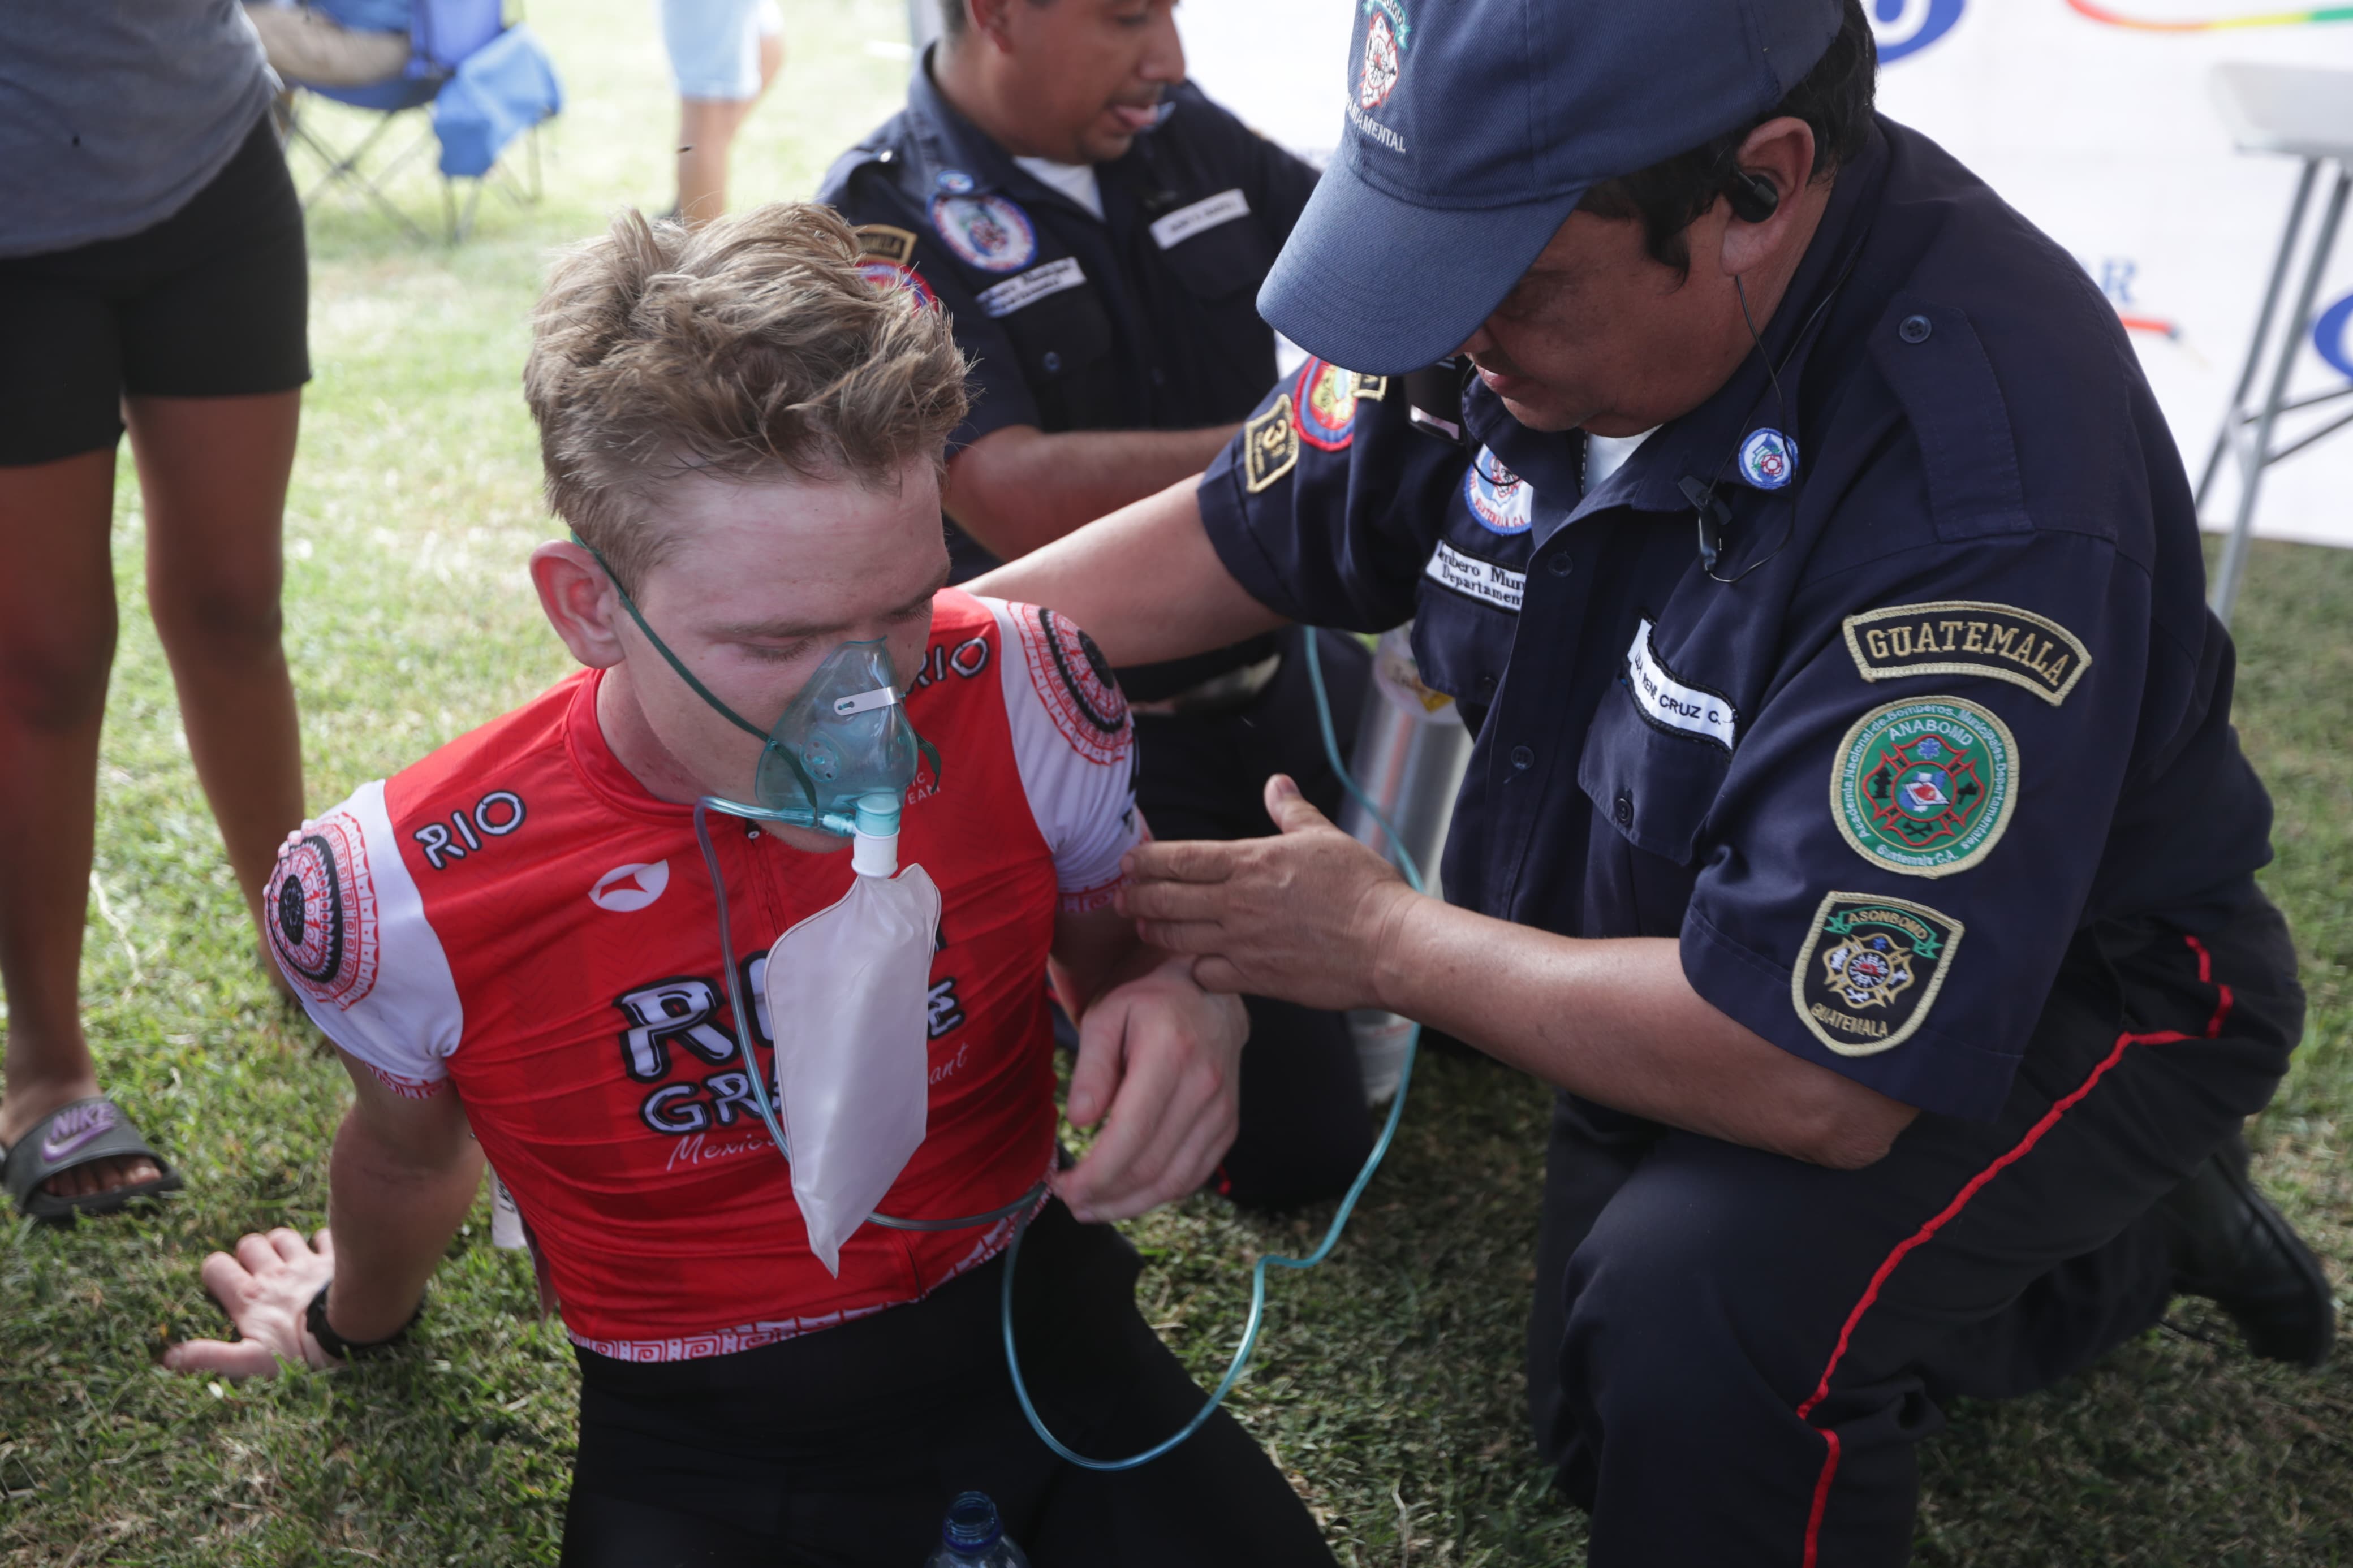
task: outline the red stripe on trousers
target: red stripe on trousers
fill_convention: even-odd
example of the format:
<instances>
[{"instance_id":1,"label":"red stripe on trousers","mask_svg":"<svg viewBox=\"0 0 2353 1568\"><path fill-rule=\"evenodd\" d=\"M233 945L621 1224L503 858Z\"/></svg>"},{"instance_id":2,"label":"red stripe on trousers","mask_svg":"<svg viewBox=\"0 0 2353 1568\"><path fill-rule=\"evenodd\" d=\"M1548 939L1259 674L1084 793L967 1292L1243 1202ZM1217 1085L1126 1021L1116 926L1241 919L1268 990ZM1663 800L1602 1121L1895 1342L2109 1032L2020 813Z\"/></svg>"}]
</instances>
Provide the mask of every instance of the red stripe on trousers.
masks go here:
<instances>
[{"instance_id":1,"label":"red stripe on trousers","mask_svg":"<svg viewBox=\"0 0 2353 1568\"><path fill-rule=\"evenodd\" d=\"M1831 1377L1849 1347L1855 1330L1900 1262L1911 1252L1935 1237L2002 1170L2024 1156L2067 1111L2082 1100L2132 1045L2170 1043L2193 1037L2179 1031L2159 1031L2145 1034L2121 1033L2108 1054L2076 1089L2052 1105L2018 1142L1969 1181L1946 1207L1893 1249L1880 1265L1845 1321L1818 1384L1795 1413L1805 1421L1828 1394ZM1802 1554L1803 1568L1816 1568L1820 1529L1841 1455L1841 1442L1834 1430L1820 1428L1827 1453L1812 1497ZM2218 1005L2204 1031L2205 1038L2218 1037L2233 1003L2230 987L2218 984ZM2211 953L2196 937L2185 934L2184 941L2198 957L2200 982L2213 984Z\"/></svg>"}]
</instances>

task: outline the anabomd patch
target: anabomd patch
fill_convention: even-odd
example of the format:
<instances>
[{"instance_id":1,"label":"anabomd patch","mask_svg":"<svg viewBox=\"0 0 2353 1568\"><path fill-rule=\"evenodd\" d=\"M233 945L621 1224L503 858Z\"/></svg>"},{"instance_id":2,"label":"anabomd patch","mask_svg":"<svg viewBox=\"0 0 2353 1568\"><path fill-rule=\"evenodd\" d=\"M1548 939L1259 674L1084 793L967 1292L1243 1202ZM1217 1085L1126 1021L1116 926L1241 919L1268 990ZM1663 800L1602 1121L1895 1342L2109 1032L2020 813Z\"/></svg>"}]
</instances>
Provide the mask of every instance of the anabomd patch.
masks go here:
<instances>
[{"instance_id":1,"label":"anabomd patch","mask_svg":"<svg viewBox=\"0 0 2353 1568\"><path fill-rule=\"evenodd\" d=\"M1822 900L1792 973L1791 1003L1810 1031L1831 1051L1846 1057L1868 1056L1894 1048L1915 1033L1927 1017L1965 932L1962 923L1927 906L1905 900L1833 890Z\"/></svg>"},{"instance_id":2,"label":"anabomd patch","mask_svg":"<svg viewBox=\"0 0 2353 1568\"><path fill-rule=\"evenodd\" d=\"M1987 710L1956 698L1936 696L1886 704L1864 715L1845 733L1831 777L1831 810L1839 830L1856 852L1875 865L1906 875L1937 879L1967 869L1985 858L2003 834L2017 800L2019 761L2016 741L2001 721Z\"/></svg>"},{"instance_id":3,"label":"anabomd patch","mask_svg":"<svg viewBox=\"0 0 2353 1568\"><path fill-rule=\"evenodd\" d=\"M1845 639L1859 673L1868 681L1926 675L1982 675L2027 689L2054 706L2061 705L2094 660L2084 644L2065 627L2044 616L1995 602L1942 601L1887 607L1849 616L1842 622Z\"/></svg>"}]
</instances>

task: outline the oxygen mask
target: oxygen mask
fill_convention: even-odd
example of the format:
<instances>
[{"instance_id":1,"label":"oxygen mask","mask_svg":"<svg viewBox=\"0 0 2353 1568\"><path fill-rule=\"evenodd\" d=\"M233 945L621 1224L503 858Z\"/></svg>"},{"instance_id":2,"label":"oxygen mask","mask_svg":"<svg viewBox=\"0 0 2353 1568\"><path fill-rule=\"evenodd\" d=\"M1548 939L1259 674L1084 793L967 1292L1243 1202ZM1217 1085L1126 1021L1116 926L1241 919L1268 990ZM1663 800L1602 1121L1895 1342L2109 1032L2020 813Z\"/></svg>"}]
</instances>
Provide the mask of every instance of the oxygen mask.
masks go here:
<instances>
[{"instance_id":1,"label":"oxygen mask","mask_svg":"<svg viewBox=\"0 0 2353 1568\"><path fill-rule=\"evenodd\" d=\"M735 712L707 688L657 635L603 558L576 536L611 576L624 606L644 636L690 689L723 717L764 742L754 773L751 802L710 796L711 807L735 816L812 828L848 839L855 836L861 800L880 794L901 802L928 760L935 782L941 775L940 758L909 721L884 638L846 642L830 652L771 728L764 731Z\"/></svg>"}]
</instances>

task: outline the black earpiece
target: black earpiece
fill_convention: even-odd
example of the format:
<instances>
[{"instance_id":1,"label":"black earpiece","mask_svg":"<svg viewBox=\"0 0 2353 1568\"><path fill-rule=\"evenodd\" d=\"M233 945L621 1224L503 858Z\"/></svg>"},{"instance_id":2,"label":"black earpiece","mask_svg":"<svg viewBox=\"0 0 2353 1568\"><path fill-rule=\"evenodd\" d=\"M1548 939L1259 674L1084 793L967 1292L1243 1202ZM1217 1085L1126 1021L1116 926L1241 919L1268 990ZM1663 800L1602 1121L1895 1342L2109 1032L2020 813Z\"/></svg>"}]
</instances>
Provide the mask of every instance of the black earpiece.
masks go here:
<instances>
[{"instance_id":1,"label":"black earpiece","mask_svg":"<svg viewBox=\"0 0 2353 1568\"><path fill-rule=\"evenodd\" d=\"M1745 223L1760 224L1769 219L1777 212L1780 197L1778 189L1771 180L1753 172L1736 168L1728 176L1723 191L1735 216Z\"/></svg>"}]
</instances>

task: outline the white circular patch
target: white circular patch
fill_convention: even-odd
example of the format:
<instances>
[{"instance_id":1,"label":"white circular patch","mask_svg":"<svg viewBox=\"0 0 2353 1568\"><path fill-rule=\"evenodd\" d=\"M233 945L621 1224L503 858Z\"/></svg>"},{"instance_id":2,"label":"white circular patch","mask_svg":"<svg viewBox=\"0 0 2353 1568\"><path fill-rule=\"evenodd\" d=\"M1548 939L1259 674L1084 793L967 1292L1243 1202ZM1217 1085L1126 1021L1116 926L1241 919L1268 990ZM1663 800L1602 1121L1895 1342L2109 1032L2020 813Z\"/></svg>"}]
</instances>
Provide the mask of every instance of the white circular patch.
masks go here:
<instances>
[{"instance_id":1,"label":"white circular patch","mask_svg":"<svg viewBox=\"0 0 2353 1568\"><path fill-rule=\"evenodd\" d=\"M1739 462L1741 472L1749 484L1761 489L1777 489L1787 486L1794 476L1798 459L1794 443L1777 429L1760 428L1751 433L1740 447Z\"/></svg>"},{"instance_id":2,"label":"white circular patch","mask_svg":"<svg viewBox=\"0 0 2353 1568\"><path fill-rule=\"evenodd\" d=\"M1021 207L1000 194L976 195L938 195L931 203L929 216L935 230L950 251L969 265L992 272L1013 272L1029 265L1039 253L1035 227Z\"/></svg>"}]
</instances>

